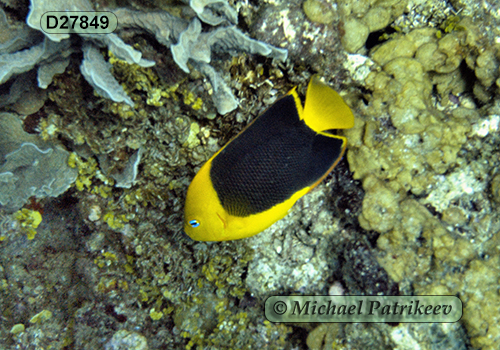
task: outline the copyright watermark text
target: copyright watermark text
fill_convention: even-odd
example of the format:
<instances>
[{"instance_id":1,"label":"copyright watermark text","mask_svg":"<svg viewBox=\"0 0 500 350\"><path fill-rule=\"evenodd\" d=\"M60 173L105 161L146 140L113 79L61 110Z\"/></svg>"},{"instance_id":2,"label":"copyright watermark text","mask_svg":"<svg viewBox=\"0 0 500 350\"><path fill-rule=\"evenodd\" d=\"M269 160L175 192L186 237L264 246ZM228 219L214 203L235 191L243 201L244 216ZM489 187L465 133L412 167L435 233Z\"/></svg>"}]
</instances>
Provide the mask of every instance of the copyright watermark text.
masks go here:
<instances>
[{"instance_id":1,"label":"copyright watermark text","mask_svg":"<svg viewBox=\"0 0 500 350\"><path fill-rule=\"evenodd\" d=\"M268 320L274 322L457 322L462 316L462 303L460 299L454 296L272 296L267 299L265 305L265 315Z\"/></svg>"}]
</instances>

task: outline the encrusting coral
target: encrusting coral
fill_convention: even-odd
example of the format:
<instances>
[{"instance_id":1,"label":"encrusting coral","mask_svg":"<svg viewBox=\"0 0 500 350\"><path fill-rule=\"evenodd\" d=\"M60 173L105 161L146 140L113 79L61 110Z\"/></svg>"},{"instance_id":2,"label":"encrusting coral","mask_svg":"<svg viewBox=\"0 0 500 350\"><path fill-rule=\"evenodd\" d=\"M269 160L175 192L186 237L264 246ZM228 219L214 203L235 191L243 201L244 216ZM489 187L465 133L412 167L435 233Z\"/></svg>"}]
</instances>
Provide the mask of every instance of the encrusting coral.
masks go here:
<instances>
[{"instance_id":1,"label":"encrusting coral","mask_svg":"<svg viewBox=\"0 0 500 350\"><path fill-rule=\"evenodd\" d=\"M242 50L278 58L282 61L286 59L286 51L249 38L234 27L220 27L205 33L201 32L200 22L195 17L191 22L164 12L141 12L117 8L116 13L119 18L120 29L134 28L153 33L163 45L170 46L175 60L182 69L189 73L188 60L196 65L198 69L209 77L213 87L213 98L220 113L225 114L235 109L238 104L231 91L215 69L209 65L211 58L211 51L235 53ZM2 106L11 106L21 100L22 94L16 91L17 87L29 84L25 73L37 66L38 86L45 89L51 84L55 75L63 73L69 64L69 56L78 49L69 41L69 34L48 34L44 36L20 23L15 27L9 25L4 11L0 10L1 25L7 29L16 29L11 31L12 35L5 38L0 48L0 83L5 83L14 76L15 80L8 95L4 96ZM98 48L105 45L110 51L109 55L117 62L119 60L130 65L135 64L145 68L153 66L154 62L143 59L141 53L125 43L115 34L104 35L88 34L81 34L83 57L80 69L83 76L99 95L119 103L115 107L122 115L133 113L134 102L128 95L111 73L112 64L106 62ZM26 22L32 28L40 30L40 19L44 12L65 9L69 11L91 11L93 7L88 0L80 0L76 2L32 0ZM207 3L191 0L191 4L202 20L213 25L225 22L233 23L238 19L225 1ZM21 194L17 206L29 197ZM125 109L119 105L123 101L132 108ZM123 186L129 186L132 180L123 180ZM137 169L131 172L133 179L137 174ZM185 39L191 34L191 39Z\"/></svg>"},{"instance_id":2,"label":"encrusting coral","mask_svg":"<svg viewBox=\"0 0 500 350\"><path fill-rule=\"evenodd\" d=\"M59 38L59 44L71 44L67 52L74 53L64 73L58 73L67 61L57 56L35 63L35 68L59 62L56 68L44 72L45 101L28 118L16 117L25 127L33 120L32 136L51 144L61 141L73 151L61 167L75 175L74 186L55 202L29 203L42 208L20 211L17 220L11 216L4 222L4 213L0 212L2 251L0 262L2 304L6 310L19 295L30 293L45 305L35 302L8 318L19 321L5 329L12 344L26 343L64 347L72 343L98 348L124 345L158 347L190 348L195 346L236 347L257 336L256 344L264 344L270 339L277 349L285 345L289 327L265 323L260 312L239 310L236 300L245 296L242 266L253 256L244 248L223 247L209 250L201 247L194 258L183 238L176 234L183 248L177 248L172 230L177 225L182 204L181 198L193 166L202 162L219 147L213 133L220 121L210 100L213 96L219 111L227 113L239 104L225 80L233 66L254 78L245 82L241 72L237 78L246 86L267 80L262 65L243 55L231 60L220 59L240 51L259 52L285 59L287 50L278 49L249 38L238 29L225 25L236 22L235 10L226 12L227 2L190 1L201 21L220 24L213 30L207 26L195 36L182 62L189 70L189 75L180 69L171 54L137 36L137 43L132 46L109 39L98 41L94 37ZM179 35L192 23L201 23L195 18L188 20L159 11L145 12L127 10L135 16L132 24L120 28L122 34L155 32L152 42L169 28L168 21L186 26L173 26L174 35L166 46L177 44ZM33 251L35 270L42 263L49 273L40 273L40 279L33 278L21 268L23 257L15 256L14 246L27 236L16 234L23 224L37 232L27 248ZM238 117L240 121L250 118L253 108L266 106L262 101L268 88L273 87L272 96L276 95L281 83L266 84L261 92L244 91L242 105L248 107ZM40 71L31 71L13 76L6 83L8 93L16 91L19 85L36 84ZM123 324L118 327L128 329L131 320L140 320L142 325L133 332L125 332L101 323L108 313L117 316ZM68 291L70 284L80 290L66 299L64 315L57 311L62 305L48 294ZM93 96L84 75L88 75L91 85L130 104ZM134 58L139 47L158 64L154 67ZM125 254L113 243L105 243L114 236L129 239ZM187 317L192 310L212 319L208 323ZM180 284L191 285L203 292L187 296ZM202 63L192 57L197 46L204 44ZM52 317L28 322L43 310L52 311ZM143 326L152 325L160 332L153 340ZM103 296L109 306L94 308L97 295ZM137 25L137 15L152 16L147 25ZM13 275L27 288L16 288L10 285ZM132 316L139 302L146 312L142 315ZM123 309L115 308L116 297L124 298ZM273 82L281 71L270 64ZM65 330L59 327L67 322L60 317L69 316L71 325ZM57 262L53 259L52 252L66 251ZM75 263L79 244L86 253ZM91 69L110 70L114 76L97 73ZM158 229L168 230L169 234L149 235ZM71 269L73 265L76 279L66 277ZM42 222L29 219L41 212ZM34 253L43 246L48 248L46 254ZM74 235L65 233L68 227L75 227ZM15 102L3 104L3 108L12 109ZM39 44L51 39L38 35ZM81 52L85 58L83 62L75 64ZM164 258L170 267L161 272ZM205 313L204 303L215 307ZM120 277L116 278L109 274L114 268ZM236 124L232 115L227 124ZM157 222L153 227L146 216ZM4 276L7 259L10 267ZM221 67L228 70L223 78ZM151 25L159 23L160 27L151 29ZM167 77L158 76L162 69ZM42 330L46 336L36 336ZM90 240L79 238L91 235ZM97 326L87 327L95 321Z\"/></svg>"},{"instance_id":3,"label":"encrusting coral","mask_svg":"<svg viewBox=\"0 0 500 350\"><path fill-rule=\"evenodd\" d=\"M76 172L67 165L69 153L56 143L43 141L40 137L26 133L23 129L21 120L15 114L0 113L0 204L6 211L15 211L22 207L30 197L34 196L38 198L56 197L65 192L76 179Z\"/></svg>"},{"instance_id":4,"label":"encrusting coral","mask_svg":"<svg viewBox=\"0 0 500 350\"><path fill-rule=\"evenodd\" d=\"M189 72L188 61L202 65L201 69L210 79L215 92L213 97L220 114L226 114L237 108L237 102L213 68L205 66L210 63L212 50L234 53L242 51L273 57L285 62L288 52L250 38L234 27L220 27L202 34L200 21L194 17L191 22L174 16L166 12L149 12L145 13L118 8L114 13L118 17L119 29L132 28L140 29L154 34L160 43L170 47L175 61L184 71ZM133 103L110 73L110 67L100 55L98 47L106 46L114 56L131 64L137 64L143 67L151 67L155 62L142 59L142 53L124 43L115 33L105 35L91 34L79 34L84 41L82 47L84 58L81 67L82 75L95 89L98 94L117 102L125 102L133 107ZM35 65L39 66L39 87L46 88L56 73L62 73L68 64L68 55L74 50L70 48L69 34L57 34L43 33L47 36L41 43L27 50L12 53L15 38L11 40L0 53L0 83L4 83L13 75L31 70ZM69 1L63 0L52 1L32 0L30 7L30 12L26 21L30 27L40 30L41 16L48 11L92 11L93 7L88 0ZM215 25L225 22L233 23L238 19L225 1L208 2L190 1L191 6L204 22ZM217 15L210 7L221 10L222 16Z\"/></svg>"},{"instance_id":5,"label":"encrusting coral","mask_svg":"<svg viewBox=\"0 0 500 350\"><path fill-rule=\"evenodd\" d=\"M498 122L498 87L495 82L499 76L499 46L491 44L495 37L483 30L496 21L474 22L469 16L458 17L450 9L439 14L442 18L441 24L421 26L422 15L418 11L403 15L394 22L401 25L394 33L380 38L385 41L373 48L360 66L352 65L361 84L371 92L365 96L367 102L359 107L359 118L354 129L346 131L350 146L347 157L354 178L362 181L365 192L359 223L366 230L372 230L380 234L376 244L381 252L379 261L395 282L412 284L416 294L425 295L443 294L459 295L465 305L463 319L473 346L494 349L500 344L499 329L494 322L487 321L491 315L479 320L478 314L487 313L485 303L471 296L473 285L484 283L484 292L491 306L498 303L491 286L496 272L494 258L482 258L488 249L485 244L499 228L498 221L500 214L491 203L486 193L490 176L498 166L497 138ZM362 52L367 49L352 42L349 50ZM358 16L366 20L373 8L368 8ZM461 266L462 272L449 272L450 266ZM484 322L489 324L488 330L477 325ZM438 2L426 6L449 6ZM427 284L425 275L434 281ZM496 11L493 7L484 10ZM483 109L477 107L486 104Z\"/></svg>"},{"instance_id":6,"label":"encrusting coral","mask_svg":"<svg viewBox=\"0 0 500 350\"><path fill-rule=\"evenodd\" d=\"M25 152L43 158L49 144L55 155L62 142L71 151L60 165L70 190L56 198L26 198L8 213L0 209L0 303L5 321L0 327L0 336L13 348L37 347L186 349L205 348L257 348L286 349L307 346L311 349L347 348L498 349L500 341L497 318L500 232L499 98L500 70L498 4L465 0L402 1L296 0L287 1L187 0L180 2L128 2L130 9L110 9L120 18L118 34L101 40L91 36L51 39L21 22L16 0L0 0L11 4L0 19L1 69L15 66L8 58L30 59L29 70L19 74L10 68L0 101L0 107L29 117L14 116L20 132L13 149L28 141L35 144L16 154L31 163L14 171L32 171L38 159L27 158ZM267 231L248 240L215 244L188 241L181 231L183 199L187 187L198 167L258 114L296 84L301 96L312 72L318 72L337 89L356 114L355 127L344 134L348 139L347 156L323 183L297 203L288 216ZM276 324L266 321L261 307L269 294L327 294L329 289L344 294L458 295L465 304L462 321L452 324ZM79 65L93 66L111 73L87 85ZM95 87L114 92L106 97L92 95ZM265 43L288 49L290 58L282 65L285 51ZM60 53L52 53L50 45L62 45ZM101 2L90 8L103 9Z\"/></svg>"},{"instance_id":7,"label":"encrusting coral","mask_svg":"<svg viewBox=\"0 0 500 350\"><path fill-rule=\"evenodd\" d=\"M187 73L189 72L188 61L193 63L195 67L209 78L214 89L213 100L220 114L226 114L237 108L237 102L225 83L210 64L212 51L234 53L244 51L254 54L275 58L283 62L287 57L287 51L250 38L233 26L225 27L220 27L208 32L202 32L201 23L196 17L189 22L164 12L141 12L124 9L119 9L114 12L119 18L119 28L136 28L154 34L158 41L164 45L170 47L174 60L180 68ZM211 23L219 23L225 21L221 17L219 20ZM197 2L190 1L191 6Z\"/></svg>"}]
</instances>

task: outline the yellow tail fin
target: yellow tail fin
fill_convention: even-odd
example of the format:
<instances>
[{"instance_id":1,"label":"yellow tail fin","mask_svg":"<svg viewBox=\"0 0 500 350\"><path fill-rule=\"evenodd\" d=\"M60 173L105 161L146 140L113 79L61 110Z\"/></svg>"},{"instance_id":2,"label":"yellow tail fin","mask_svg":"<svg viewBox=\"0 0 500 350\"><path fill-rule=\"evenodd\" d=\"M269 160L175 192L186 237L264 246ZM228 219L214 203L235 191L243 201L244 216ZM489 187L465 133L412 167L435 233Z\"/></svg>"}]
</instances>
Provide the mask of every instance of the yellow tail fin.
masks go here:
<instances>
[{"instance_id":1,"label":"yellow tail fin","mask_svg":"<svg viewBox=\"0 0 500 350\"><path fill-rule=\"evenodd\" d=\"M306 94L305 104L302 115L305 122L309 127L318 133L331 129L346 129L354 127L354 117L350 109L337 92L325 84L321 82L317 76L313 76L310 80Z\"/></svg>"}]
</instances>

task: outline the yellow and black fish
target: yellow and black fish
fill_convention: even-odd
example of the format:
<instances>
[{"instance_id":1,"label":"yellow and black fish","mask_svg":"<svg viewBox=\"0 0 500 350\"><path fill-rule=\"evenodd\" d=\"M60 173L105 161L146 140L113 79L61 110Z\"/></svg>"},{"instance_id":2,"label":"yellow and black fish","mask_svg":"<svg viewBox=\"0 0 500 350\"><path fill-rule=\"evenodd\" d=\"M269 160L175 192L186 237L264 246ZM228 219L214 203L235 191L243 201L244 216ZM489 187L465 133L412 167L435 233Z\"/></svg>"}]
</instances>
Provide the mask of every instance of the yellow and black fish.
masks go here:
<instances>
[{"instance_id":1,"label":"yellow and black fish","mask_svg":"<svg viewBox=\"0 0 500 350\"><path fill-rule=\"evenodd\" d=\"M184 230L193 239L203 241L219 241L241 239L257 234L284 217L297 200L317 185L335 166L341 158L346 148L346 138L325 132L325 130L350 128L354 126L354 118L352 112L339 95L314 76L308 85L304 109L295 88L276 102L206 162L199 171L188 188L185 206Z\"/></svg>"}]
</instances>

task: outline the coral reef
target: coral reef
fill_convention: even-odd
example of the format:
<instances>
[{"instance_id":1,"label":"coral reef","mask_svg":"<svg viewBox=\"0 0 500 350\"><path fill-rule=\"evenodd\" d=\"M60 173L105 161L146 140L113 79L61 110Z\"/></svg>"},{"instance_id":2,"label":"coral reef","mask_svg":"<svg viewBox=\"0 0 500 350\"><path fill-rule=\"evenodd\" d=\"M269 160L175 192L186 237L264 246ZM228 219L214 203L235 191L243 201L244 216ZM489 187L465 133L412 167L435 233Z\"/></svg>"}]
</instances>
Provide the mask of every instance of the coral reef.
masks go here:
<instances>
[{"instance_id":1,"label":"coral reef","mask_svg":"<svg viewBox=\"0 0 500 350\"><path fill-rule=\"evenodd\" d=\"M285 62L287 55L287 51L250 38L234 27L221 27L206 33L201 33L201 24L196 17L190 22L164 12L151 12L143 13L120 8L114 12L118 18L119 28L135 28L154 33L159 42L170 47L174 60L185 72L189 72L188 59L205 66L210 62L211 51L232 52L245 51L275 58ZM126 94L123 89L110 73L111 66L105 62L98 49L99 46L106 46L114 56L131 64L137 64L143 67L150 67L156 63L143 59L141 52L124 43L115 33L105 35L93 34L79 34L85 42L82 46L84 58L80 68L84 77L100 96L119 102L124 102L133 107L134 103ZM67 56L71 53L68 33L54 34L44 32L45 38L42 43L27 50L12 53L17 38L7 40L0 54L0 84L5 82L13 75L29 71L38 64L39 87L45 88L50 84L54 75L63 72L68 64ZM94 6L87 0L79 0L78 2L33 0L30 6L30 12L26 21L30 27L42 31L41 18L44 13L51 11L92 11ZM237 19L236 14L225 1L207 2L190 0L189 4L205 23L217 25L226 21L234 24ZM200 70L209 76L215 92L213 98L220 114L226 114L237 108L238 104L223 81L211 67L202 67ZM19 35L26 35L24 30ZM0 16L6 17L3 11ZM223 16L216 15L219 11Z\"/></svg>"},{"instance_id":2,"label":"coral reef","mask_svg":"<svg viewBox=\"0 0 500 350\"><path fill-rule=\"evenodd\" d=\"M184 72L189 73L188 61L192 62L202 73L209 77L214 91L213 99L219 113L226 114L237 108L237 103L233 95L214 68L208 65L211 61L211 52L235 53L242 51L278 59L283 62L287 57L287 50L276 48L263 42L251 39L235 27L219 27L211 31L202 33L202 28L200 22L196 17L189 22L163 12L149 12L145 13L123 9L119 9L114 12L119 18L119 28L134 28L153 34L159 42L170 48L174 61ZM223 1L206 3L210 4L222 4L226 18L213 16L212 12L207 11L207 6L202 6L203 1L190 1L191 6L204 22L214 25L222 23L225 19L232 23L236 22L236 17L231 11L227 11L228 5Z\"/></svg>"},{"instance_id":3,"label":"coral reef","mask_svg":"<svg viewBox=\"0 0 500 350\"><path fill-rule=\"evenodd\" d=\"M98 49L91 45L87 44L83 46L83 52L84 58L80 67L82 74L85 78L94 88L98 95L108 98L116 102L124 102L133 107L134 105L133 101L127 96L123 89L111 74L110 69L112 65L104 60Z\"/></svg>"},{"instance_id":4,"label":"coral reef","mask_svg":"<svg viewBox=\"0 0 500 350\"><path fill-rule=\"evenodd\" d=\"M498 224L499 213L492 204L486 191L498 165L495 146L498 142L496 119L498 104L498 49L487 29L499 20L489 16L490 21L479 23L466 16L458 17L450 14L441 24L422 26L407 15L394 22L402 26L369 52L369 57L361 65L368 67L357 78L371 93L365 96L367 103L359 109L360 117L355 128L346 132L351 147L347 156L354 178L362 180L365 193L359 223L365 230L373 230L380 234L376 244L381 252L378 260L393 280L402 286L411 285L416 294L458 294L465 303L463 321L474 348L493 349L499 345L498 328L495 323L477 319L477 315L486 313L485 302L495 306L498 302L491 286L496 272L494 255L486 254L488 243L500 228ZM469 296L471 288L470 275L481 279L486 295L481 302ZM461 266L462 272L450 273L450 268ZM477 328L483 321L489 324L488 330ZM359 49L351 42L347 49L353 52ZM352 65L353 71L361 72L360 66ZM494 13L494 6L482 10ZM425 283L426 277L435 282ZM451 13L452 8L440 15Z\"/></svg>"},{"instance_id":5,"label":"coral reef","mask_svg":"<svg viewBox=\"0 0 500 350\"><path fill-rule=\"evenodd\" d=\"M114 2L72 1L73 9L110 9L120 18L117 35L45 36L37 26L42 12L66 7L69 2L32 0L29 14L20 0L1 0L0 25L0 149L0 306L3 319L0 330L3 348L146 349L362 349L499 349L498 292L500 229L500 137L500 58L498 5L467 0L399 1L270 0L261 2L210 0L127 2L129 8L113 9ZM343 133L348 139L347 155L327 179L295 205L289 215L264 232L247 240L214 244L190 241L182 232L183 201L188 184L201 164L293 85L302 96L309 77L317 72L337 89L356 114L355 127ZM330 294L459 295L464 305L462 321L452 324L277 324L266 321L262 307L267 296L279 294Z\"/></svg>"},{"instance_id":6,"label":"coral reef","mask_svg":"<svg viewBox=\"0 0 500 350\"><path fill-rule=\"evenodd\" d=\"M13 114L5 113L0 113L0 204L4 210L11 212L21 208L30 197L34 196L38 198L56 197L65 192L76 179L76 172L67 165L69 153L55 143L45 142L38 137L24 132L21 120Z\"/></svg>"}]
</instances>

